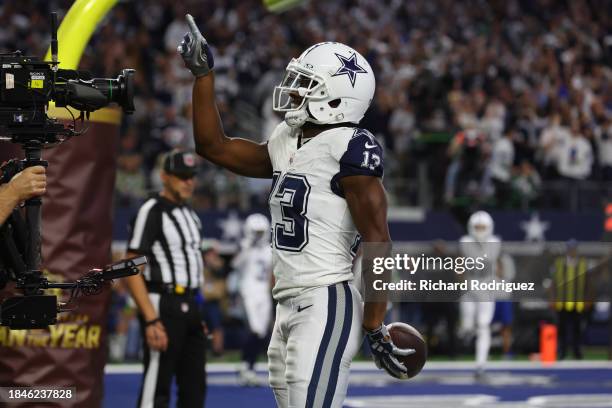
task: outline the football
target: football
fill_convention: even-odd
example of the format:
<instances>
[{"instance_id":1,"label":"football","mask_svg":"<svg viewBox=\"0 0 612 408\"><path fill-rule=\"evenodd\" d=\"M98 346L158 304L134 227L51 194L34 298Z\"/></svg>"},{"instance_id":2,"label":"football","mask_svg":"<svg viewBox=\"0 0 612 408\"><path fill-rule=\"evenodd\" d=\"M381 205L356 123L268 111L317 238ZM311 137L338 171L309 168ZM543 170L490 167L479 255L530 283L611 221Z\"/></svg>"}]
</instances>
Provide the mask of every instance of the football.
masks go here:
<instances>
[{"instance_id":1,"label":"football","mask_svg":"<svg viewBox=\"0 0 612 408\"><path fill-rule=\"evenodd\" d=\"M427 346L421 334L413 327L405 323L399 322L388 324L387 328L394 344L399 348L412 348L416 350L416 353L408 356L398 358L406 367L408 371L408 378L411 378L415 376L422 370L427 358Z\"/></svg>"}]
</instances>

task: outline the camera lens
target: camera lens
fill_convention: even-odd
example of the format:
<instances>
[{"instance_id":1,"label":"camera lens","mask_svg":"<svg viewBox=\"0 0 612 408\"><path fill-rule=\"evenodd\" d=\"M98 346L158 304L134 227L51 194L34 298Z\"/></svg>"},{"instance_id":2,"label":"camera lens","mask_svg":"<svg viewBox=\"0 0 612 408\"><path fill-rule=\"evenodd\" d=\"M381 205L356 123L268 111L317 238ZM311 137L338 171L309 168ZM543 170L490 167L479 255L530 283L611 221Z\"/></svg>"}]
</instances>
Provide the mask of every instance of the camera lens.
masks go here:
<instances>
[{"instance_id":1,"label":"camera lens","mask_svg":"<svg viewBox=\"0 0 612 408\"><path fill-rule=\"evenodd\" d=\"M120 84L120 91L121 98L117 102L122 108L126 113L133 113L135 109L134 104L134 79L135 69L123 69L121 75L119 75L118 80Z\"/></svg>"},{"instance_id":2,"label":"camera lens","mask_svg":"<svg viewBox=\"0 0 612 408\"><path fill-rule=\"evenodd\" d=\"M115 79L105 78L94 78L91 82L92 86L106 96L109 103L114 102L121 106L124 112L131 113L134 111L134 104L133 100L134 96L134 69L123 69L121 74Z\"/></svg>"}]
</instances>

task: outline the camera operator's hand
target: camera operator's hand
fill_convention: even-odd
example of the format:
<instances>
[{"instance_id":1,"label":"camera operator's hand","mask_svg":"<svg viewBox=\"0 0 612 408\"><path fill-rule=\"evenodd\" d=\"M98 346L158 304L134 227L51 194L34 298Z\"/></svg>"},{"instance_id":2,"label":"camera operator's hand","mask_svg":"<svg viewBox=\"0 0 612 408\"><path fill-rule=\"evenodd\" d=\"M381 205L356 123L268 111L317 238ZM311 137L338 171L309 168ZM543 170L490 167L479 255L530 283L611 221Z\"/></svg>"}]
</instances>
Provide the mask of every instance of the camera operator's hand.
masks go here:
<instances>
[{"instance_id":1,"label":"camera operator's hand","mask_svg":"<svg viewBox=\"0 0 612 408\"><path fill-rule=\"evenodd\" d=\"M12 194L17 203L41 195L45 193L46 189L46 169L42 166L33 166L25 169L21 172L15 175L7 185L7 194Z\"/></svg>"},{"instance_id":2,"label":"camera operator's hand","mask_svg":"<svg viewBox=\"0 0 612 408\"><path fill-rule=\"evenodd\" d=\"M161 320L156 320L155 323L147 324L145 331L146 339L148 346L153 350L160 351L164 351L167 349L168 341L167 335L164 327Z\"/></svg>"},{"instance_id":3,"label":"camera operator's hand","mask_svg":"<svg viewBox=\"0 0 612 408\"><path fill-rule=\"evenodd\" d=\"M10 215L14 208L21 202L30 198L44 194L46 190L46 181L45 168L41 166L34 166L28 168L17 174L7 183L0 186L0 227Z\"/></svg>"},{"instance_id":4,"label":"camera operator's hand","mask_svg":"<svg viewBox=\"0 0 612 408\"><path fill-rule=\"evenodd\" d=\"M214 63L213 55L207 42L197 27L193 18L190 14L186 14L186 19L189 26L189 32L185 34L184 38L178 46L177 50L182 57L186 66L192 73L196 77L206 76L213 69Z\"/></svg>"}]
</instances>

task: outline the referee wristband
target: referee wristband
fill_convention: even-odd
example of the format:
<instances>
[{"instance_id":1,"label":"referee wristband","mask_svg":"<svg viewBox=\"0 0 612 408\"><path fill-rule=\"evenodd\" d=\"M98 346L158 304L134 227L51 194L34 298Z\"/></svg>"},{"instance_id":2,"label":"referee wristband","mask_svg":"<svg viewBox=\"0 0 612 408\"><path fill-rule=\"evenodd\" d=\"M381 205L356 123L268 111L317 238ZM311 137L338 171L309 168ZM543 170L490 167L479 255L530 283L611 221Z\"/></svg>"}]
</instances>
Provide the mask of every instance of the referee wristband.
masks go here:
<instances>
[{"instance_id":1,"label":"referee wristband","mask_svg":"<svg viewBox=\"0 0 612 408\"><path fill-rule=\"evenodd\" d=\"M161 318L158 317L149 321L145 322L145 327L147 327L157 323L157 322L161 322Z\"/></svg>"}]
</instances>

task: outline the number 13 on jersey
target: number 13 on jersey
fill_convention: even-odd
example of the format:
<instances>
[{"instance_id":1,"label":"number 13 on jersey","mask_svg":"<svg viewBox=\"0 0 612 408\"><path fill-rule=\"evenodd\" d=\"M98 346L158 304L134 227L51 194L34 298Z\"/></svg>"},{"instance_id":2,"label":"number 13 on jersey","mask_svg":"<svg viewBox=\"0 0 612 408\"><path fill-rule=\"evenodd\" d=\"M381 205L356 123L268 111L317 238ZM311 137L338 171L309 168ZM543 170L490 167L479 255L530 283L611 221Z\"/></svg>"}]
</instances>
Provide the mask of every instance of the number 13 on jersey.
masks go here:
<instances>
[{"instance_id":1,"label":"number 13 on jersey","mask_svg":"<svg viewBox=\"0 0 612 408\"><path fill-rule=\"evenodd\" d=\"M280 211L279 217L272 213L272 219L275 220L281 219L281 222L276 222L272 224L273 245L278 249L293 252L300 252L308 243L308 226L309 222L307 215L308 199L311 189L306 176L292 173L287 173L281 176L280 172L276 171L273 175L273 182L269 200L271 211ZM278 200L278 205L274 205L273 201Z\"/></svg>"}]
</instances>

